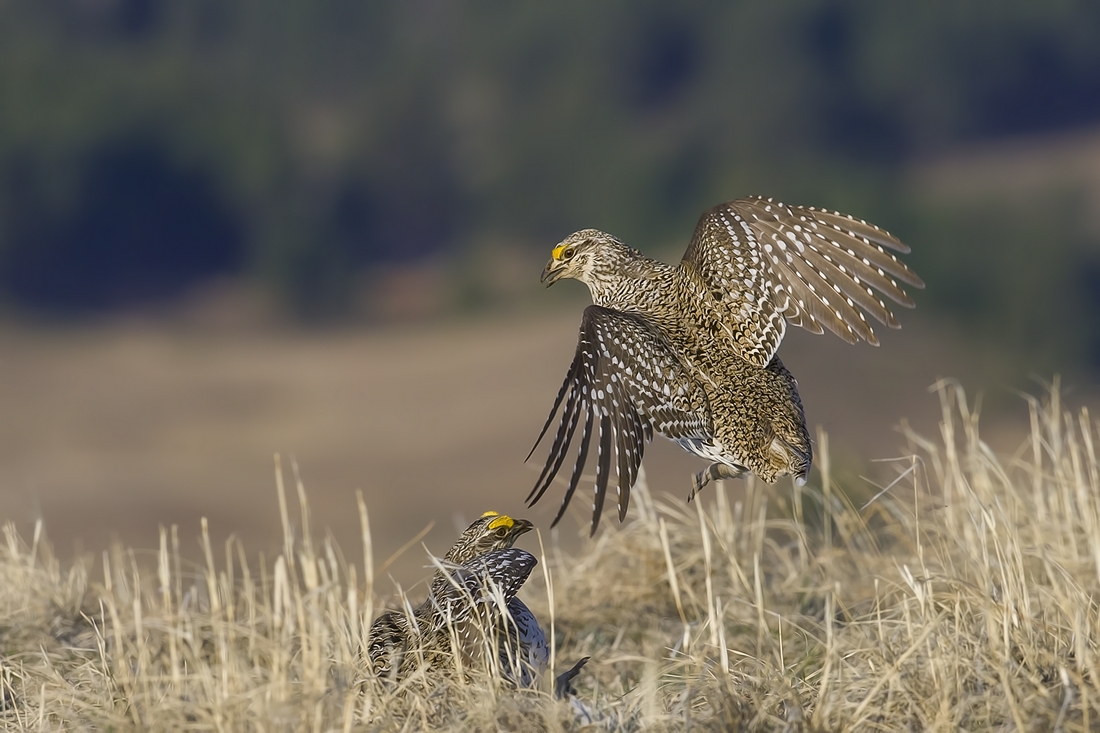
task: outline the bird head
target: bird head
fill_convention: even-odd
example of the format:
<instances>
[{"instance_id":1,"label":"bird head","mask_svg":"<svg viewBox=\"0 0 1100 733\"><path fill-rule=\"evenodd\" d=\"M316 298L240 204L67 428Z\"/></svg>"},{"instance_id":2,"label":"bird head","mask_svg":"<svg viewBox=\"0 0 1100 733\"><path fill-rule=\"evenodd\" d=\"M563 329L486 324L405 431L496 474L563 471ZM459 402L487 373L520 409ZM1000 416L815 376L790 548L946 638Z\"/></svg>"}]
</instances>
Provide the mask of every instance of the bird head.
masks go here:
<instances>
[{"instance_id":1,"label":"bird head","mask_svg":"<svg viewBox=\"0 0 1100 733\"><path fill-rule=\"evenodd\" d=\"M534 524L524 519L514 519L509 516L490 511L485 513L471 524L462 534L460 538L447 554L444 560L454 564L463 564L490 551L511 548L519 536L533 529Z\"/></svg>"},{"instance_id":2,"label":"bird head","mask_svg":"<svg viewBox=\"0 0 1100 733\"><path fill-rule=\"evenodd\" d=\"M552 251L552 255L544 270L540 279L548 287L563 278L572 278L584 282L591 288L607 276L614 274L617 263L633 251L613 236L594 229L586 229L574 233L557 245Z\"/></svg>"}]
</instances>

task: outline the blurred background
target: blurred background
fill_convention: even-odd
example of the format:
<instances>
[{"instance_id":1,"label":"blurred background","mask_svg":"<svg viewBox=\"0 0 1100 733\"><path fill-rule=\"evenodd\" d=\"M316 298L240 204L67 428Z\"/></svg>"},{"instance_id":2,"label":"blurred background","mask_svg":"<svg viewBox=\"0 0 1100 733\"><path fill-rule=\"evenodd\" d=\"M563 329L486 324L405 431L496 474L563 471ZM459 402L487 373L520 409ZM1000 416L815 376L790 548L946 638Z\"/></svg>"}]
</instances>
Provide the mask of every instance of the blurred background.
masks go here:
<instances>
[{"instance_id":1,"label":"blurred background","mask_svg":"<svg viewBox=\"0 0 1100 733\"><path fill-rule=\"evenodd\" d=\"M586 289L573 281L545 291L537 280L552 245L577 228L600 227L654 256L677 260L704 208L748 193L838 209L883 225L914 248L906 260L929 284L880 348L848 346L832 336L790 335L780 354L799 380L809 422L828 431L834 462L856 488L887 480L904 445L902 421L934 436L939 406L926 389L939 377L957 377L982 403L990 441L1014 451L1027 407L1019 395L1060 373L1074 402L1091 403L1100 356L1100 5L1085 1L880 3L869 0L673 4L654 2L461 3L438 0L369 3L356 0L39 0L0 3L0 518L28 532L40 517L62 556L102 550L115 538L144 549L157 546L159 526L178 524L184 551L198 555L199 517L208 516L216 543L235 533L251 551L277 551L281 543L272 454L295 460L312 502L314 529L328 528L352 557L358 554L354 490L368 497L378 563L431 523L427 546L442 554L459 526L488 508L528 516L546 528L561 491L530 511L521 505L542 457L523 464L572 356ZM652 486L680 498L700 463L659 441L645 461ZM422 575L423 551L416 545L385 571L402 581Z\"/></svg>"}]
</instances>

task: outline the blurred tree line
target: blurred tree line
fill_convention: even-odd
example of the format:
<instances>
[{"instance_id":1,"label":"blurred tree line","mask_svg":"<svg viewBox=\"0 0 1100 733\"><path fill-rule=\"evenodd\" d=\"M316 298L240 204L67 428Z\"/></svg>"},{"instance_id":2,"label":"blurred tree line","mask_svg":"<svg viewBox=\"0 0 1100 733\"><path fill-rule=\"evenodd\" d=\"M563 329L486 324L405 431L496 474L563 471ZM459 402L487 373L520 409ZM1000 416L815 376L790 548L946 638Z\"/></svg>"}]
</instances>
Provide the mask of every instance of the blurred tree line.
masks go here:
<instances>
[{"instance_id":1,"label":"blurred tree line","mask_svg":"<svg viewBox=\"0 0 1100 733\"><path fill-rule=\"evenodd\" d=\"M915 196L909 170L969 145L1025 134L1100 127L1100 5L1087 0L884 3L871 0L670 3L641 1L535 3L329 0L10 0L0 5L0 298L10 312L80 313L172 299L213 276L232 276L266 284L304 316L339 316L349 311L367 272L396 264L438 259L476 290L478 272L462 262L484 262L510 247L542 252L568 232L587 225L604 228L645 249L675 257L705 206L752 192L841 209L883 224L915 247L910 261L930 285L920 303L1032 352L1100 365L1100 250L1095 199L1075 186L1057 187L1023 205L989 196Z\"/></svg>"}]
</instances>

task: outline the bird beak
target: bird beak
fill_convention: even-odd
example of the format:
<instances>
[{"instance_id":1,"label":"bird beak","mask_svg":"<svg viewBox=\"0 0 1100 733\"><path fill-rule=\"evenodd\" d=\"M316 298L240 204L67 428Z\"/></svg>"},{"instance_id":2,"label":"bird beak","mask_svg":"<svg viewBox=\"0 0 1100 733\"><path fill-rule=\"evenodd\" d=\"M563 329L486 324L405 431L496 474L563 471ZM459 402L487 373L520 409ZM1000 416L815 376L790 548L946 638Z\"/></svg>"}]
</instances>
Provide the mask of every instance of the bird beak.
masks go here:
<instances>
[{"instance_id":1,"label":"bird beak","mask_svg":"<svg viewBox=\"0 0 1100 733\"><path fill-rule=\"evenodd\" d=\"M552 258L547 264L540 278L540 282L544 282L547 288L553 285L561 276L563 272L563 263Z\"/></svg>"},{"instance_id":2,"label":"bird beak","mask_svg":"<svg viewBox=\"0 0 1100 733\"><path fill-rule=\"evenodd\" d=\"M530 531L534 528L533 522L523 519L516 519L513 528L513 533L515 537L517 537Z\"/></svg>"}]
</instances>

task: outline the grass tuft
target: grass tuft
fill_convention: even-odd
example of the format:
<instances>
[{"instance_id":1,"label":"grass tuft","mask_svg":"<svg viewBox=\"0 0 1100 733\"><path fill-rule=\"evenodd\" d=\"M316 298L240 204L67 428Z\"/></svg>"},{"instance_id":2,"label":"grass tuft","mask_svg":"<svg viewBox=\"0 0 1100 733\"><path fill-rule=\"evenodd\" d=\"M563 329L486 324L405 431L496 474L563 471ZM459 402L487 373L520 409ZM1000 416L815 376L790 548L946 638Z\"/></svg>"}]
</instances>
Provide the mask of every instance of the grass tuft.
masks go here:
<instances>
[{"instance_id":1,"label":"grass tuft","mask_svg":"<svg viewBox=\"0 0 1100 733\"><path fill-rule=\"evenodd\" d=\"M370 621L381 606L400 607L406 599L381 598L375 590L367 504L357 499L364 530L362 564L357 567L331 540L310 535L305 490L295 481L302 532L294 533L281 469L276 480L286 543L277 558L252 563L237 541L213 548L203 524L204 563L194 567L181 560L177 530L163 530L153 565L122 547L66 569L53 555L39 525L29 543L7 526L0 560L0 719L6 727L34 730L570 730L590 725L611 730L806 730L989 729L1090 730L1100 725L1100 467L1095 449L1100 436L1087 411L1064 411L1056 383L1044 399L1030 398L1030 437L1014 456L996 456L980 438L978 416L957 384L938 385L943 420L935 439L908 433L909 453L897 462L897 479L864 497L830 476L826 435L820 436L817 484L768 488L750 481L742 500L733 503L720 485L712 507L653 498L642 479L628 523L602 532L574 557L552 548L522 594L553 632L557 673L582 656L593 657L577 681L581 703L555 701L548 689L516 692L487 674L428 687L420 677L394 691L373 680L360 655Z\"/></svg>"}]
</instances>

